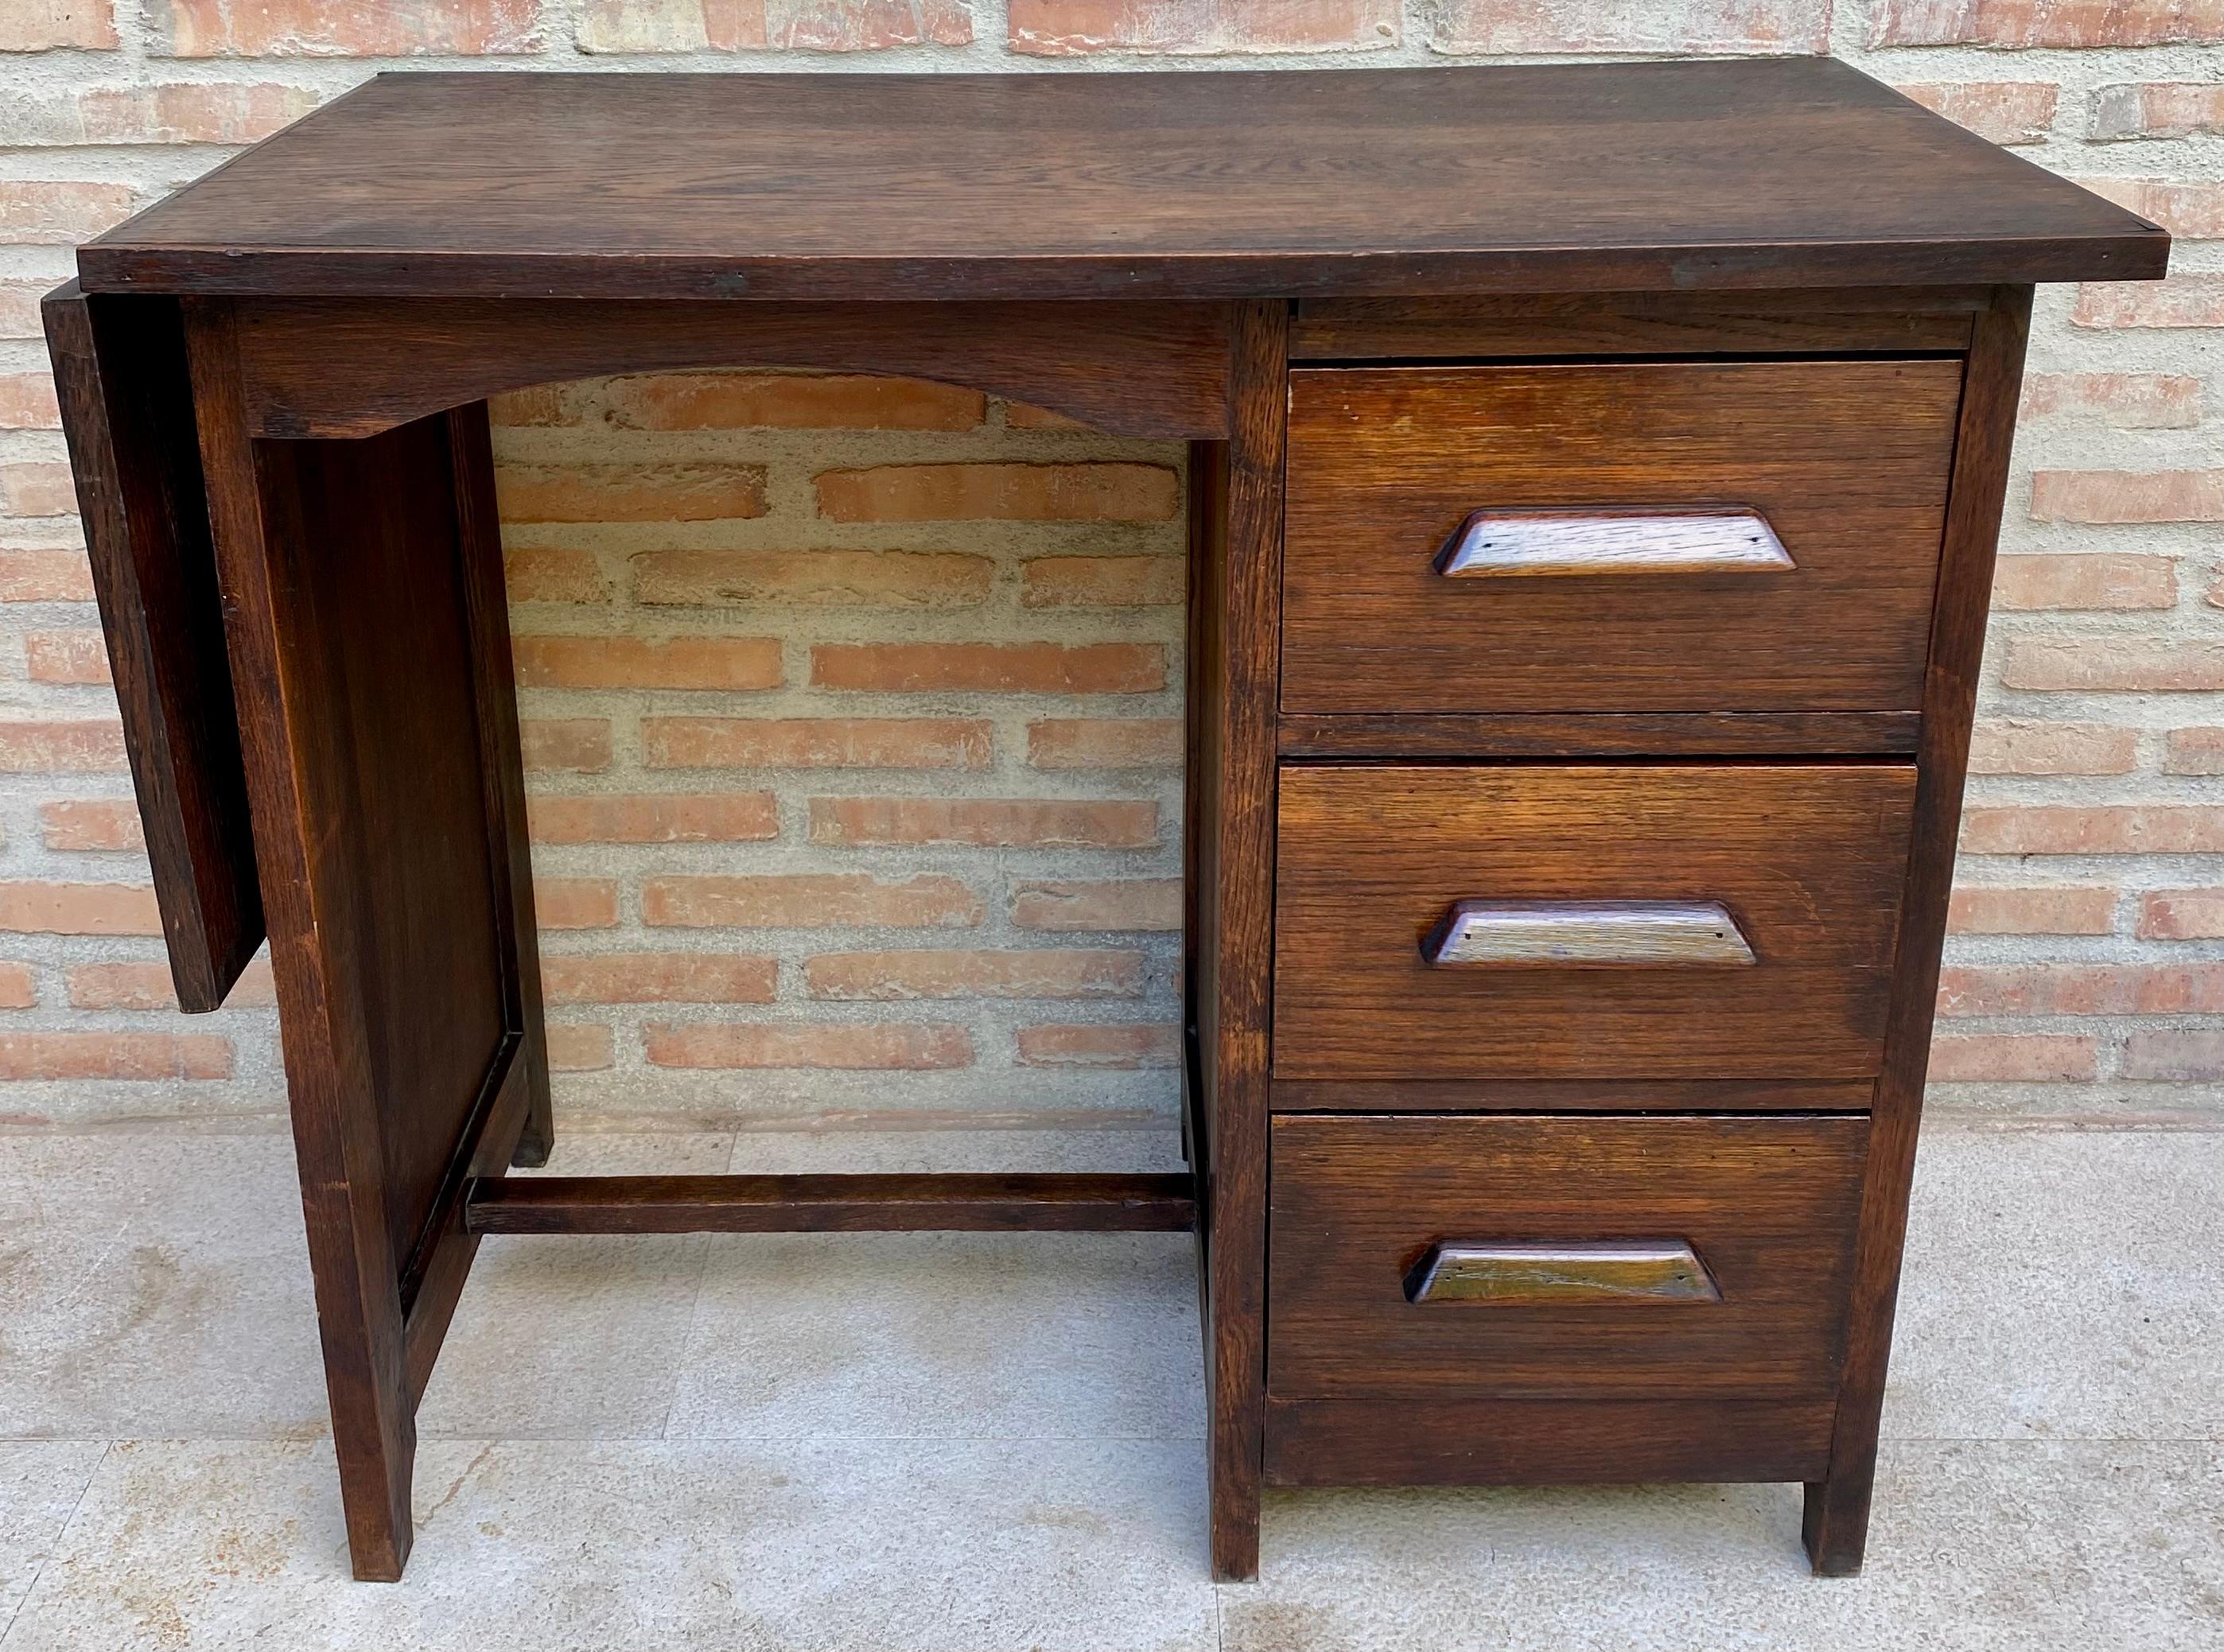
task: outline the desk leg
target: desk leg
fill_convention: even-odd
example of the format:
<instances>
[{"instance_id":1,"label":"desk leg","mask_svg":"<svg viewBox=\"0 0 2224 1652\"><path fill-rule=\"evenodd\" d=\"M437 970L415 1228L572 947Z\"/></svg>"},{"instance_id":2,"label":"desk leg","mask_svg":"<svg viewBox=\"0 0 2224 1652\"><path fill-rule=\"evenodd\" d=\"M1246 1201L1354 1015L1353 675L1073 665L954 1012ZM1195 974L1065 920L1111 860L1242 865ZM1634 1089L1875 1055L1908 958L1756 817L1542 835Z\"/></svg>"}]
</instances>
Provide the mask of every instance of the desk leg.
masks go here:
<instances>
[{"instance_id":1,"label":"desk leg","mask_svg":"<svg viewBox=\"0 0 2224 1652\"><path fill-rule=\"evenodd\" d=\"M1228 443L1192 445L1190 611L1187 994L1194 1027L1197 1088L1191 1127L1199 1184L1198 1230L1204 1308L1211 1563L1216 1579L1241 1581L1257 1574L1264 1426L1267 1100L1284 451L1286 432L1287 306L1270 301L1235 306Z\"/></svg>"},{"instance_id":2,"label":"desk leg","mask_svg":"<svg viewBox=\"0 0 2224 1652\"><path fill-rule=\"evenodd\" d=\"M188 303L189 349L262 887L281 1011L284 1055L343 1497L357 1578L398 1579L410 1548L414 1412L477 1246L462 1217L466 1182L546 1148L547 1081L518 750L483 408L466 407L353 441L253 440L240 391L230 309L220 300Z\"/></svg>"}]
</instances>

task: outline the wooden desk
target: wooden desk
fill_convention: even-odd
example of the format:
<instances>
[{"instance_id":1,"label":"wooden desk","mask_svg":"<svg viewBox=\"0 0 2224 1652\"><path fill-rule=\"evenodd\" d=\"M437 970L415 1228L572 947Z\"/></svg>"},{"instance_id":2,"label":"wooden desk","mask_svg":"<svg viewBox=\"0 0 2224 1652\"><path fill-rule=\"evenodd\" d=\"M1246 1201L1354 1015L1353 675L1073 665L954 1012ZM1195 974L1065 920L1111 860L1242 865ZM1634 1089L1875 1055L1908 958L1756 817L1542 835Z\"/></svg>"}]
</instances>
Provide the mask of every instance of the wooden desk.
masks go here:
<instances>
[{"instance_id":1,"label":"wooden desk","mask_svg":"<svg viewBox=\"0 0 2224 1652\"><path fill-rule=\"evenodd\" d=\"M180 1005L210 1010L269 936L344 1504L357 1575L398 1578L409 1547L414 1415L482 1233L794 1229L1196 1227L1204 1284L1214 1572L1255 1571L1260 1484L1769 1478L1807 1482L1807 1544L1820 1572L1859 1566L1993 545L2033 282L2160 275L2168 236L1825 60L1430 72L907 77L382 75L92 244L46 317ZM519 386L621 371L740 363L862 369L961 381L1191 449L1186 1114L1194 1176L502 1179L549 1152L550 1103L485 397Z\"/></svg>"}]
</instances>

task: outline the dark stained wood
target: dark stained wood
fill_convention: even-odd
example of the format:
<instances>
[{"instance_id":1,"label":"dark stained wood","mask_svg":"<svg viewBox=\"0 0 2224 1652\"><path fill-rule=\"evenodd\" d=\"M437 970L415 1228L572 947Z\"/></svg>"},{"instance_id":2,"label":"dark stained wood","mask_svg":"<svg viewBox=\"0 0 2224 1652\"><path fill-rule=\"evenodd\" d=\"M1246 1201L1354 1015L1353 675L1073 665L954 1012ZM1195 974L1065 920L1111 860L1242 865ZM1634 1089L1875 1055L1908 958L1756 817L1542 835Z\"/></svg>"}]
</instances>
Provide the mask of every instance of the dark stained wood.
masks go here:
<instances>
[{"instance_id":1,"label":"dark stained wood","mask_svg":"<svg viewBox=\"0 0 2224 1652\"><path fill-rule=\"evenodd\" d=\"M2000 516L2006 492L2031 299L2029 287L2002 288L1980 321L1968 369L1924 703L1924 725L1897 952L1850 1309L1851 1335L1828 1474L1808 1485L1804 1535L1815 1570L1828 1576L1858 1572L1865 1549L1879 1430L1968 756Z\"/></svg>"},{"instance_id":2,"label":"dark stained wood","mask_svg":"<svg viewBox=\"0 0 2224 1652\"><path fill-rule=\"evenodd\" d=\"M477 723L478 761L488 822L490 861L494 869L496 958L501 969L504 1026L515 1039L525 1117L512 1154L513 1163L531 1167L545 1163L553 1147L553 1128L528 829L505 576L487 408L476 402L452 412L445 420ZM466 1162L452 1166L451 1175L484 1173Z\"/></svg>"},{"instance_id":3,"label":"dark stained wood","mask_svg":"<svg viewBox=\"0 0 2224 1652\"><path fill-rule=\"evenodd\" d=\"M325 684L312 653L319 640L313 610L294 566L302 549L288 522L266 524L261 468L242 405L231 307L188 305L186 331L216 555L228 612L227 632L281 1018L281 1037L342 1496L355 1574L363 1579L398 1579L411 1545L410 1485L415 1442L395 1252L389 1214L387 1150L376 1104L365 1104L372 1032L350 1000L348 941L360 920L332 887L336 872L325 835L336 817L320 796L336 767L326 735L313 726Z\"/></svg>"},{"instance_id":4,"label":"dark stained wood","mask_svg":"<svg viewBox=\"0 0 2224 1652\"><path fill-rule=\"evenodd\" d=\"M1152 438L1219 438L1227 429L1228 306L1207 303L897 303L866 305L432 300L375 302L281 298L248 306L239 318L240 344L250 413L258 436L354 438L510 388L607 374L703 367L778 366L861 370L954 381L1050 408L1114 433Z\"/></svg>"},{"instance_id":5,"label":"dark stained wood","mask_svg":"<svg viewBox=\"0 0 2224 1652\"><path fill-rule=\"evenodd\" d=\"M1248 1579L1257 1573L1263 1390L1267 1102L1276 793L1275 720L1287 306L1261 302L1235 307L1225 474L1207 482L1225 509L1218 531L1205 534L1197 582L1206 615L1189 714L1198 779L1195 946L1200 960L1197 1044L1204 1141L1198 1227L1204 1305L1212 1571L1219 1579Z\"/></svg>"},{"instance_id":6,"label":"dark stained wood","mask_svg":"<svg viewBox=\"0 0 2224 1652\"><path fill-rule=\"evenodd\" d=\"M1918 708L1959 391L1959 363L1943 360L1303 369L1292 373L1285 596L1284 708L1310 713L1875 711ZM1638 514L1697 505L1749 507L1763 513L1798 567L1770 573L1629 572L1580 578L1445 578L1434 562L1470 511L1604 507Z\"/></svg>"},{"instance_id":7,"label":"dark stained wood","mask_svg":"<svg viewBox=\"0 0 2224 1652\"><path fill-rule=\"evenodd\" d=\"M1968 346L1974 317L1988 301L1990 288L1976 287L1715 293L1553 293L1456 298L1309 300L1300 302L1292 325L1292 361L1605 355L1728 355L1962 352Z\"/></svg>"},{"instance_id":8,"label":"dark stained wood","mask_svg":"<svg viewBox=\"0 0 2224 1652\"><path fill-rule=\"evenodd\" d=\"M1275 935L1275 1073L1278 1079L1539 1078L1860 1078L1877 1072L1881 1056L1892 950L1916 777L1911 765L1875 763L1285 769L1281 777ZM1719 900L1733 912L1760 960L1752 968L1429 968L1418 943L1453 902L1481 892L1507 900Z\"/></svg>"},{"instance_id":9,"label":"dark stained wood","mask_svg":"<svg viewBox=\"0 0 2224 1652\"><path fill-rule=\"evenodd\" d=\"M350 1544L358 1576L397 1577L408 1552L414 1416L483 1233L1180 1227L1198 1233L1214 1575L1255 1573L1261 1484L1798 1478L1817 1570L1859 1566L1979 648L2030 292L1989 283L2160 274L2169 238L2152 225L1987 146L1838 64L1782 60L1348 73L997 77L386 75L88 248L48 323L183 1003L212 1006L268 917ZM503 1178L548 1151L548 1077L484 397L523 385L622 371L760 365L898 373L967 383L1191 450L1183 1095L1191 1176ZM1470 511L1759 510L1797 564L1791 571L1444 578L1429 564ZM1459 902L1718 902L1754 953L1752 967L1425 966L1419 939ZM1642 1243L1705 1270L1722 1301L1408 1302L1412 1267L1432 1249Z\"/></svg>"},{"instance_id":10,"label":"dark stained wood","mask_svg":"<svg viewBox=\"0 0 2224 1652\"><path fill-rule=\"evenodd\" d=\"M1913 754L1918 744L1920 714L1900 712L1446 715L1320 714L1286 713L1279 722L1279 750L1284 758L1709 756Z\"/></svg>"},{"instance_id":11,"label":"dark stained wood","mask_svg":"<svg viewBox=\"0 0 2224 1652\"><path fill-rule=\"evenodd\" d=\"M487 577L492 518L482 499L476 526L466 523L454 465L472 438L443 415L353 443L254 442L247 433L229 306L193 303L186 316L262 877L351 1547L360 1577L395 1578L408 1554L414 1404L471 1258L458 1215L467 1177L507 1163L530 1111L531 1076L514 1006L521 979L502 949L520 940L509 905L508 822L496 819L479 693L483 676L470 582Z\"/></svg>"},{"instance_id":12,"label":"dark stained wood","mask_svg":"<svg viewBox=\"0 0 2224 1652\"><path fill-rule=\"evenodd\" d=\"M1196 1221L1192 1181L1187 1175L997 1174L618 1176L496 1179L475 1183L468 1200L467 1225L474 1233L612 1233L979 1231L1115 1232L1190 1231Z\"/></svg>"},{"instance_id":13,"label":"dark stained wood","mask_svg":"<svg viewBox=\"0 0 2224 1652\"><path fill-rule=\"evenodd\" d=\"M217 1009L262 943L263 924L256 862L179 305L167 298L85 298L73 282L46 298L44 318L97 595L180 1008L189 1013Z\"/></svg>"},{"instance_id":14,"label":"dark stained wood","mask_svg":"<svg viewBox=\"0 0 2224 1652\"><path fill-rule=\"evenodd\" d=\"M89 288L261 293L872 300L1365 295L2132 279L2161 273L2168 237L2154 225L1995 148L1836 61L1793 57L1732 61L1346 72L1073 75L384 74L92 244L79 259Z\"/></svg>"},{"instance_id":15,"label":"dark stained wood","mask_svg":"<svg viewBox=\"0 0 2224 1652\"><path fill-rule=\"evenodd\" d=\"M1277 1117L1273 1124L1268 1392L1279 1397L1763 1398L1825 1403L1837 1391L1868 1122L1861 1117L1474 1118L1316 1115ZM1680 1240L1691 1246L1719 1289L1720 1301L1687 1303L1619 1296L1586 1302L1417 1304L1407 1297L1408 1274L1439 1243L1589 1243Z\"/></svg>"},{"instance_id":16,"label":"dark stained wood","mask_svg":"<svg viewBox=\"0 0 2224 1652\"><path fill-rule=\"evenodd\" d=\"M1268 1400L1267 1410L1265 1480L1273 1485L1557 1485L1671 1481L1797 1481L1813 1475L1828 1457L1831 1412L1828 1401L1733 1398L1493 1399L1401 1398Z\"/></svg>"},{"instance_id":17,"label":"dark stained wood","mask_svg":"<svg viewBox=\"0 0 2224 1652\"><path fill-rule=\"evenodd\" d=\"M1766 1080L1624 1081L1618 1080L1317 1081L1277 1079L1271 1089L1274 1112L1475 1113L1722 1112L1787 1113L1865 1112L1870 1107L1874 1086L1868 1081L1835 1081Z\"/></svg>"}]
</instances>

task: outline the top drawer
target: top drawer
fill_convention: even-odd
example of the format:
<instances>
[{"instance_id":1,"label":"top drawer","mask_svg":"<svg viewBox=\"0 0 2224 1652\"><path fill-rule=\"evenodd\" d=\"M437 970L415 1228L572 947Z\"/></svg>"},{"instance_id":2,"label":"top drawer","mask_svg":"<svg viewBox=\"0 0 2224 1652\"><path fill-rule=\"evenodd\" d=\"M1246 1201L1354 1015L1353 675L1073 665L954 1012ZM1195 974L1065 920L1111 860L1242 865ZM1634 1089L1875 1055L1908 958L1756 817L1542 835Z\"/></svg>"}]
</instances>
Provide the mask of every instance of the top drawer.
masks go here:
<instances>
[{"instance_id":1,"label":"top drawer","mask_svg":"<svg viewBox=\"0 0 2224 1652\"><path fill-rule=\"evenodd\" d=\"M1961 363L1940 360L1304 369L1292 372L1284 582L1282 704L1303 713L1909 710L1918 709L1956 415ZM1482 573L1438 573L1439 555L1475 512L1515 514L1472 535ZM1773 556L1763 532L1735 511L1756 512L1782 548Z\"/></svg>"}]
</instances>

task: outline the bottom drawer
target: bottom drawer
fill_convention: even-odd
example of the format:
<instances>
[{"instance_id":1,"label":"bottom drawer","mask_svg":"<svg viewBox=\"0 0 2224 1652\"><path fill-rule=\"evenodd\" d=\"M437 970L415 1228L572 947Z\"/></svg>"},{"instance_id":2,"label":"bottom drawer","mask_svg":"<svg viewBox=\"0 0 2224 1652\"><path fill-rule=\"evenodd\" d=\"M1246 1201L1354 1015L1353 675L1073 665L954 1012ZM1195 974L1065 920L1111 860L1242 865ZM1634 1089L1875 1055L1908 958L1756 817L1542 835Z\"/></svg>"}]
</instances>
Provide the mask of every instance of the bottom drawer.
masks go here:
<instances>
[{"instance_id":1,"label":"bottom drawer","mask_svg":"<svg viewBox=\"0 0 2224 1652\"><path fill-rule=\"evenodd\" d=\"M1268 1321L1268 1473L1282 1483L1810 1478L1825 1460L1841 1367L1868 1121L1865 1117L1364 1116L1278 1116L1273 1123Z\"/></svg>"}]
</instances>

